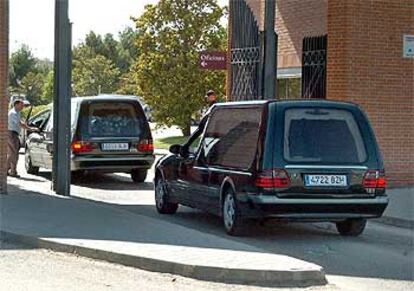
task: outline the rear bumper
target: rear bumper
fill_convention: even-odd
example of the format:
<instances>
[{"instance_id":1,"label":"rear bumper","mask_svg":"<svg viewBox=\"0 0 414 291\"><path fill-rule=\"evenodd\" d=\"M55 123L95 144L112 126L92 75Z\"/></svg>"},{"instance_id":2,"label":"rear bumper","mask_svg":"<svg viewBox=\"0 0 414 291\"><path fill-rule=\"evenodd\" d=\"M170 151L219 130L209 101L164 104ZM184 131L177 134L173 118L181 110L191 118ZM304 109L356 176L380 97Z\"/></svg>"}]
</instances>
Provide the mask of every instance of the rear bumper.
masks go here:
<instances>
[{"instance_id":1,"label":"rear bumper","mask_svg":"<svg viewBox=\"0 0 414 291\"><path fill-rule=\"evenodd\" d=\"M124 171L126 172L135 169L149 169L153 164L155 160L155 155L143 155L141 156L120 156L106 157L76 156L72 157L71 166L71 171L84 170L97 170L109 172Z\"/></svg>"},{"instance_id":2,"label":"rear bumper","mask_svg":"<svg viewBox=\"0 0 414 291\"><path fill-rule=\"evenodd\" d=\"M378 196L373 198L351 199L282 199L274 196L260 195L247 195L239 200L239 205L243 216L250 218L274 218L290 220L307 220L324 221L341 220L349 218L373 218L380 217L383 213L388 204L389 199L385 196Z\"/></svg>"}]
</instances>

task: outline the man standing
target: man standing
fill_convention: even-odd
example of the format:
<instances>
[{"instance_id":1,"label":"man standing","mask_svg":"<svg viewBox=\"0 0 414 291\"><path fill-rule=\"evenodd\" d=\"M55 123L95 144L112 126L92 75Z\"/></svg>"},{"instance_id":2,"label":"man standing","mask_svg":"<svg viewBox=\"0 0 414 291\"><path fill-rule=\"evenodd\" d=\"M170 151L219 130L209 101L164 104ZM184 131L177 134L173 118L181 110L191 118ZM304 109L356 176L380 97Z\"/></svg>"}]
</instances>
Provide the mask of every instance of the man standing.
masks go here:
<instances>
[{"instance_id":1,"label":"man standing","mask_svg":"<svg viewBox=\"0 0 414 291\"><path fill-rule=\"evenodd\" d=\"M29 127L25 123L21 121L21 112L25 105L25 100L18 97L13 100L13 108L9 111L8 116L8 148L7 159L8 175L16 178L20 177L17 173L17 164L19 156L20 142L19 137L21 129L22 128L33 131L37 131L39 129Z\"/></svg>"},{"instance_id":2,"label":"man standing","mask_svg":"<svg viewBox=\"0 0 414 291\"><path fill-rule=\"evenodd\" d=\"M205 96L206 102L208 106L205 111L204 110L203 116L197 128L192 134L185 144L182 146L182 150L181 155L185 157L188 153L188 151L190 146L203 132L208 120L208 118L213 106L217 103L217 98L216 94L213 90L209 90L206 94Z\"/></svg>"},{"instance_id":3,"label":"man standing","mask_svg":"<svg viewBox=\"0 0 414 291\"><path fill-rule=\"evenodd\" d=\"M217 103L217 98L216 94L213 90L209 90L206 94L206 96L205 97L208 104L208 106L209 108L213 106L213 105Z\"/></svg>"}]
</instances>

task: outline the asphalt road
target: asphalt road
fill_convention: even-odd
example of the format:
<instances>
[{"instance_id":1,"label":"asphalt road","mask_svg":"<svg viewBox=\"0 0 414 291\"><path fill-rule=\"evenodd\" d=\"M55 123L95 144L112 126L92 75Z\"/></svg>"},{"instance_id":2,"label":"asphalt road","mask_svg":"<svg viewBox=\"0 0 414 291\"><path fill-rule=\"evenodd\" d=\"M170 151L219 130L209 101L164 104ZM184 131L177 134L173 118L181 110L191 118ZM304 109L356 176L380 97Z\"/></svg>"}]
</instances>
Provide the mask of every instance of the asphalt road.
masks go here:
<instances>
[{"instance_id":1,"label":"asphalt road","mask_svg":"<svg viewBox=\"0 0 414 291\"><path fill-rule=\"evenodd\" d=\"M414 232L410 230L383 225L371 221L362 235L356 238L339 236L333 224L325 223L272 223L251 225L249 235L245 237L232 237L231 239L258 247L270 252L287 255L300 259L313 262L324 267L328 276L328 280L342 290L414 290ZM151 172L146 182L141 184L133 184L127 174L104 175L89 175L78 181L72 187L72 195L79 198L92 200L128 211L179 224L188 228L210 233L222 237L228 237L225 233L218 218L186 207L180 207L175 215L160 215L155 211L152 184L153 173ZM42 173L40 177L32 180L39 187L49 187L50 173ZM34 176L27 176L23 179L32 179ZM25 173L23 169L19 173Z\"/></svg>"}]
</instances>

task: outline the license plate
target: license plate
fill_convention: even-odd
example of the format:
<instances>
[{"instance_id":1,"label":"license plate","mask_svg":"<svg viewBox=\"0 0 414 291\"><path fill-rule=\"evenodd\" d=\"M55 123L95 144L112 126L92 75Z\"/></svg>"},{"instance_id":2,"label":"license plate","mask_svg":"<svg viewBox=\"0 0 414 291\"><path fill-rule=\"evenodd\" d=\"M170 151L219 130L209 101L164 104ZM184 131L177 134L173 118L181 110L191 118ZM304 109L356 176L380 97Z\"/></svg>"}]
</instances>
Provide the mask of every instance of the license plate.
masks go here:
<instances>
[{"instance_id":1,"label":"license plate","mask_svg":"<svg viewBox=\"0 0 414 291\"><path fill-rule=\"evenodd\" d=\"M347 186L347 176L345 175L305 175L305 186L319 186L321 187L338 186L342 187Z\"/></svg>"},{"instance_id":2,"label":"license plate","mask_svg":"<svg viewBox=\"0 0 414 291\"><path fill-rule=\"evenodd\" d=\"M102 150L105 151L122 151L129 150L129 144L127 143L103 143L102 146Z\"/></svg>"}]
</instances>

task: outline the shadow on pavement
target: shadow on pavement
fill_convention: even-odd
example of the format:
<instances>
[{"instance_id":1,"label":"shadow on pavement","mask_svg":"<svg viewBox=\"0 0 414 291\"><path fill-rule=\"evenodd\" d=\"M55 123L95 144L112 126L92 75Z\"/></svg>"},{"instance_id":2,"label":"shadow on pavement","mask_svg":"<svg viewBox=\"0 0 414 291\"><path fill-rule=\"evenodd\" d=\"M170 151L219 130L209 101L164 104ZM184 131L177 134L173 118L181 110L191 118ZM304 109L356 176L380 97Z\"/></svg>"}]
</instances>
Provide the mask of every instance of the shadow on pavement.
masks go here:
<instances>
[{"instance_id":1,"label":"shadow on pavement","mask_svg":"<svg viewBox=\"0 0 414 291\"><path fill-rule=\"evenodd\" d=\"M254 223L249 226L249 235L245 237L230 237L224 234L220 219L212 215L183 207L174 216L158 215L153 205L123 205L76 197L70 199L26 191L25 194L12 194L16 200L3 214L3 218L23 219L28 222L47 223L51 226L40 229L37 235L46 237L116 241L163 245L235 250L243 250L286 255L321 265L328 274L361 277L365 277L400 280L413 280L414 275L412 262L413 244L402 244L399 237L384 237L368 231L361 236L356 238L339 236L331 224L314 224L280 223L268 222L264 224ZM102 175L102 181L89 178L83 181L78 181L77 184L97 189L124 189L128 185L133 191L137 185L120 176ZM12 185L12 192L21 193L20 187ZM44 209L46 204L47 210L34 215L33 211ZM152 189L152 183L144 183L147 190ZM395 248L400 253L395 255ZM130 216L120 213L128 212ZM401 249L402 245L408 249ZM100 206L95 208L90 205Z\"/></svg>"},{"instance_id":2,"label":"shadow on pavement","mask_svg":"<svg viewBox=\"0 0 414 291\"><path fill-rule=\"evenodd\" d=\"M72 177L71 183L76 186L87 187L92 189L109 190L153 190L153 183L134 183L131 178L125 175L116 174L112 174L94 173L89 172L79 177ZM39 172L39 176L51 181L51 172ZM20 179L28 181L28 178L20 178ZM40 180L36 180L32 180L37 182Z\"/></svg>"}]
</instances>

